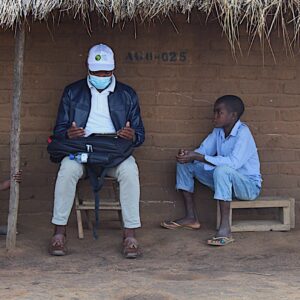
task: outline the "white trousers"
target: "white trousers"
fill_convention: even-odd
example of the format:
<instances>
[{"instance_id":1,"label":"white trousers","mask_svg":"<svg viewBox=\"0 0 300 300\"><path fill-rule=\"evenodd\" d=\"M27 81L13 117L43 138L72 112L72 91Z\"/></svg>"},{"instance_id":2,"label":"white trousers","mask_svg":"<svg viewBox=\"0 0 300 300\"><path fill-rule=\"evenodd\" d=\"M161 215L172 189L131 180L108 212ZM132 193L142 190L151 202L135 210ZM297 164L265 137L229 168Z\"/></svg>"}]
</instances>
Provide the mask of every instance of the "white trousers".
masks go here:
<instances>
[{"instance_id":1,"label":"white trousers","mask_svg":"<svg viewBox=\"0 0 300 300\"><path fill-rule=\"evenodd\" d=\"M116 178L119 183L120 189L120 198L124 227L133 229L141 226L139 210L140 189L139 178L139 173L137 165L133 156L131 156L117 166L108 170L107 175ZM76 186L79 179L83 177L84 173L84 166L77 162L66 157L62 160L56 181L54 197L54 205L52 223L56 225L66 225L73 205L76 191Z\"/></svg>"}]
</instances>

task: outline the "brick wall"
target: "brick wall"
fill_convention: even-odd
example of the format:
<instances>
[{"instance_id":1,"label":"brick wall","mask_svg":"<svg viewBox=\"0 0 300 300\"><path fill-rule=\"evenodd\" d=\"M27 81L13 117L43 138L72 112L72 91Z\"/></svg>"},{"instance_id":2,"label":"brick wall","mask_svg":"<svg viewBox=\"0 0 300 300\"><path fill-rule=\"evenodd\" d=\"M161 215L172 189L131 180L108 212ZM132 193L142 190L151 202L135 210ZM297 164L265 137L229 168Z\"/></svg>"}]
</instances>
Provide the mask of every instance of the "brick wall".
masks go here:
<instances>
[{"instance_id":1,"label":"brick wall","mask_svg":"<svg viewBox=\"0 0 300 300\"><path fill-rule=\"evenodd\" d=\"M117 68L116 73L117 78L135 88L139 95L146 132L146 143L135 152L140 169L143 215L144 219L153 219L158 221L163 217L171 217L180 214L182 204L179 195L174 191L175 175L175 155L179 147L195 148L211 129L212 105L217 97L230 93L240 95L246 104L246 112L243 118L249 125L255 137L260 153L263 178L263 194L274 195L288 195L296 198L298 217L300 210L300 144L299 71L298 57L288 58L282 46L282 41L275 35L273 42L276 64L267 48L264 57L256 40L249 55L247 53L249 45L245 34L241 33L241 46L243 54L234 59L217 23L205 24L194 15L189 25L183 16L174 17L177 32L169 20L134 27L131 23L123 27L118 25L112 28L92 19L92 32L88 35L88 30L80 22L64 18L59 25L32 23L26 42L24 78L24 94L22 107L21 157L24 176L21 191L20 213L36 213L50 211L52 206L53 191L57 166L49 162L46 150L46 140L53 127L60 97L65 85L85 76L85 57L90 46L101 41L110 44L115 50ZM12 90L13 32L1 30L0 35L0 157L1 180L9 173L9 137ZM215 218L215 204L210 191L197 184L196 191L197 205L201 221L212 223ZM6 213L8 193L1 193L1 214Z\"/></svg>"}]
</instances>

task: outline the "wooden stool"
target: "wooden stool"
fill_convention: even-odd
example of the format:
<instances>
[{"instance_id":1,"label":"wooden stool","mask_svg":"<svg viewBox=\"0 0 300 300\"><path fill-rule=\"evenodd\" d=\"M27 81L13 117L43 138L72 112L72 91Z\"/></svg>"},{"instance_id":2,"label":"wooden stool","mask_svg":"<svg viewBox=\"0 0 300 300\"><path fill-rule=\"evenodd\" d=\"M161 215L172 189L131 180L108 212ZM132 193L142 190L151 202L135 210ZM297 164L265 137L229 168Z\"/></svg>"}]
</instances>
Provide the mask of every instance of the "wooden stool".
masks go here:
<instances>
[{"instance_id":1,"label":"wooden stool","mask_svg":"<svg viewBox=\"0 0 300 300\"><path fill-rule=\"evenodd\" d=\"M233 201L231 202L230 217L231 232L254 231L288 231L292 228L295 228L295 198L279 197L259 197L258 199L249 201L241 200ZM236 221L232 220L232 209L246 209L253 208L257 209L264 208L280 208L279 214L277 220L242 220ZM217 206L217 229L219 228L220 222L220 213L219 200Z\"/></svg>"},{"instance_id":2,"label":"wooden stool","mask_svg":"<svg viewBox=\"0 0 300 300\"><path fill-rule=\"evenodd\" d=\"M79 239L84 239L81 210L85 212L87 223L87 228L90 229L93 227L91 219L89 214L91 209L93 212L95 209L95 202L94 198L88 198L80 197L80 188L81 180L80 180L77 187L76 191L75 200L75 207L77 219L78 231L78 235ZM108 182L112 188L114 197L113 201L106 199L100 198L100 203L99 210L110 210L118 212L118 217L122 227L123 226L121 207L119 199L119 185L116 178L109 177L105 177L105 186Z\"/></svg>"}]
</instances>

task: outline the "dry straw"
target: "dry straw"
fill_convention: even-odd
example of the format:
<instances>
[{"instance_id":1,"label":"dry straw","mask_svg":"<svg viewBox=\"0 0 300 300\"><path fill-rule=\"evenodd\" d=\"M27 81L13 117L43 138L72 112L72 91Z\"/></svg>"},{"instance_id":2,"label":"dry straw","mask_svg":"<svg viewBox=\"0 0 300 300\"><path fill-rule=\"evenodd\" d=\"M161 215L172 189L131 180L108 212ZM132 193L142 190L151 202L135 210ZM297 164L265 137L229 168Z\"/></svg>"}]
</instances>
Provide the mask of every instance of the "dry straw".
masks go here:
<instances>
[{"instance_id":1,"label":"dry straw","mask_svg":"<svg viewBox=\"0 0 300 300\"><path fill-rule=\"evenodd\" d=\"M192 10L204 13L207 17L212 16L216 16L233 49L238 45L239 37L239 30L241 25L245 23L248 34L252 39L259 37L261 41L267 39L269 42L270 34L275 27L281 31L286 46L290 47L292 42L296 41L299 33L300 21L299 15L300 9L300 0L202 0L110 0L0 0L0 26L7 28L13 27L25 18L31 17L35 20L44 20L50 15L55 12L65 13L86 20L91 12L95 12L105 19L109 15L113 15L113 22L117 22L135 19L143 21L149 20L159 16L164 16L168 17L173 13L181 13L189 15ZM292 27L292 36L288 36L287 25Z\"/></svg>"}]
</instances>

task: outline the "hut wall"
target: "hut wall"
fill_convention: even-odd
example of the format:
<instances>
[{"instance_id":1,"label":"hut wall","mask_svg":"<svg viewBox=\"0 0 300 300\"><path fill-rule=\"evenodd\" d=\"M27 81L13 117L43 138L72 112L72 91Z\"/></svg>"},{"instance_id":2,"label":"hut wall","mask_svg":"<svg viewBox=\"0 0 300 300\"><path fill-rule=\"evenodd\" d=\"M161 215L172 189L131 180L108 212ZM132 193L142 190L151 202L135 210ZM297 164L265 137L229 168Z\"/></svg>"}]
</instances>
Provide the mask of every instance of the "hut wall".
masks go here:
<instances>
[{"instance_id":1,"label":"hut wall","mask_svg":"<svg viewBox=\"0 0 300 300\"><path fill-rule=\"evenodd\" d=\"M68 84L86 76L85 61L88 49L91 45L101 42L109 44L115 50L116 64L116 75L119 80L132 86L138 92L146 133L146 141L135 153L140 170L142 211L143 219L155 221L180 215L182 208L180 196L175 190L175 157L178 148L194 149L212 129L212 110L215 99L224 94L235 94L241 96L246 105L246 112L243 118L249 125L255 137L260 153L264 195L288 195L296 198L297 218L300 223L300 110L299 105L300 81L298 55L293 58L287 56L281 39L274 37L272 43L276 64L267 46L263 58L260 46L255 40L249 56L247 52L249 45L246 33L241 32L241 47L243 55L237 54L237 61L233 57L227 41L216 22L205 24L203 20L194 15L188 24L183 16L173 18L174 25L167 19L134 27L133 23L111 27L92 19L92 32L88 32L87 28L79 21L63 17L59 24L33 23L27 35L24 72L24 90L22 108L21 159L24 178L21 189L20 214L32 214L50 212L53 204L53 194L57 165L49 162L46 146L47 137L51 134L63 88ZM9 139L11 106L14 38L12 31L1 30L0 35L0 157L1 179L5 179L9 172ZM196 183L195 197L201 221L212 225L215 220L215 203L212 199L212 192ZM8 193L2 192L0 211L3 216L7 213Z\"/></svg>"}]
</instances>

